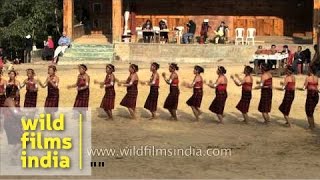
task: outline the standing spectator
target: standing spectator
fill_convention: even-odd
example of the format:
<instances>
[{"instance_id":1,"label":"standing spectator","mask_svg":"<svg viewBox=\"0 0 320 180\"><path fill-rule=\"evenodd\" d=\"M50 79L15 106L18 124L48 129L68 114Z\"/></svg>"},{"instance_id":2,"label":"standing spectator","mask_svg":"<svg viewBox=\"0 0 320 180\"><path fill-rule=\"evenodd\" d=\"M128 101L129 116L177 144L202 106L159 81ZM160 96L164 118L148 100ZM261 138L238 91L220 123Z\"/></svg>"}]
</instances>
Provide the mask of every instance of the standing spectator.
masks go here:
<instances>
[{"instance_id":1,"label":"standing spectator","mask_svg":"<svg viewBox=\"0 0 320 180\"><path fill-rule=\"evenodd\" d=\"M302 47L300 46L298 46L298 48L294 55L293 68L295 73L300 74L301 74L302 70L303 59L304 59L302 51Z\"/></svg>"},{"instance_id":2,"label":"standing spectator","mask_svg":"<svg viewBox=\"0 0 320 180\"><path fill-rule=\"evenodd\" d=\"M320 59L319 54L318 45L314 45L314 49L315 53L311 61L310 66L310 67L314 67L315 72L316 71L315 73L317 74L317 72L319 69L320 63Z\"/></svg>"},{"instance_id":3,"label":"standing spectator","mask_svg":"<svg viewBox=\"0 0 320 180\"><path fill-rule=\"evenodd\" d=\"M26 63L30 63L31 61L31 53L33 45L32 38L31 40L31 35L27 35L25 38L25 45L24 58L24 62Z\"/></svg>"},{"instance_id":4,"label":"standing spectator","mask_svg":"<svg viewBox=\"0 0 320 180\"><path fill-rule=\"evenodd\" d=\"M210 28L211 28L209 25L209 19L204 19L204 20L201 27L200 36L200 44L204 44L205 43L207 38L208 38L208 34L207 36L209 29Z\"/></svg>"},{"instance_id":5,"label":"standing spectator","mask_svg":"<svg viewBox=\"0 0 320 180\"><path fill-rule=\"evenodd\" d=\"M189 42L189 37L192 37L193 39L196 29L196 23L195 25L194 21L190 20L189 21L187 25L188 29L187 33L183 34L183 42L184 44L188 44Z\"/></svg>"},{"instance_id":6,"label":"standing spectator","mask_svg":"<svg viewBox=\"0 0 320 180\"><path fill-rule=\"evenodd\" d=\"M224 21L223 20L215 32L216 34L215 38L214 39L215 44L222 43L224 43L225 42L227 37L226 38L227 34L228 26L226 26Z\"/></svg>"},{"instance_id":7,"label":"standing spectator","mask_svg":"<svg viewBox=\"0 0 320 180\"><path fill-rule=\"evenodd\" d=\"M44 41L44 50L42 55L42 59L45 60L50 60L48 59L52 60L54 53L54 43L52 39L52 36L48 36L48 37L47 41Z\"/></svg>"},{"instance_id":8,"label":"standing spectator","mask_svg":"<svg viewBox=\"0 0 320 180\"><path fill-rule=\"evenodd\" d=\"M151 41L151 37L152 39L154 35L153 31L152 33L153 27L151 22L152 21L148 19L144 25L142 26L142 30L144 30L143 35L144 44L145 43L150 43ZM146 31L151 31L149 32L144 32Z\"/></svg>"},{"instance_id":9,"label":"standing spectator","mask_svg":"<svg viewBox=\"0 0 320 180\"><path fill-rule=\"evenodd\" d=\"M57 60L60 53L63 53L64 55L65 50L69 47L71 43L70 38L69 39L66 35L66 32L63 32L62 38L61 36L58 42L58 46L55 51L54 54L53 63L57 63Z\"/></svg>"},{"instance_id":10,"label":"standing spectator","mask_svg":"<svg viewBox=\"0 0 320 180\"><path fill-rule=\"evenodd\" d=\"M305 65L303 69L303 73L307 73L308 72L308 68L311 61L311 52L309 48L305 49L304 51L302 51L304 59L304 61Z\"/></svg>"}]
</instances>

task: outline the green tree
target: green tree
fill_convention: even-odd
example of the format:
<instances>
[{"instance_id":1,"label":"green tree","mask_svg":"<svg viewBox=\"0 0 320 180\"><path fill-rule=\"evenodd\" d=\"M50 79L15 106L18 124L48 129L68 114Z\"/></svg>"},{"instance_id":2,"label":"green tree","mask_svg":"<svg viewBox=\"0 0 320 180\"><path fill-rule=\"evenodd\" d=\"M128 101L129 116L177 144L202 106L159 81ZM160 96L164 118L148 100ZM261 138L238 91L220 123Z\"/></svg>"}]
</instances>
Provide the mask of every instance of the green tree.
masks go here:
<instances>
[{"instance_id":1,"label":"green tree","mask_svg":"<svg viewBox=\"0 0 320 180\"><path fill-rule=\"evenodd\" d=\"M24 46L23 39L28 34L32 35L34 43L40 43L44 41L49 34L55 37L59 37L59 29L62 25L62 12L63 0L0 0L0 43L7 48L21 48Z\"/></svg>"}]
</instances>

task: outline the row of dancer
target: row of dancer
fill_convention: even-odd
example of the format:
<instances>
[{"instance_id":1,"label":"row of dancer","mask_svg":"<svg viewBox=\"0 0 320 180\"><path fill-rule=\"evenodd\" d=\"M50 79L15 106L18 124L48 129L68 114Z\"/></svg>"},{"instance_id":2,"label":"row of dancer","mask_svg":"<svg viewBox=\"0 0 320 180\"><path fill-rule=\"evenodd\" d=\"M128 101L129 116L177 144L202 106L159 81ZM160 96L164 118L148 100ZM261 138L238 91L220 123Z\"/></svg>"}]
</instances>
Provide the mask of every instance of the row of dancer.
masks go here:
<instances>
[{"instance_id":1,"label":"row of dancer","mask_svg":"<svg viewBox=\"0 0 320 180\"><path fill-rule=\"evenodd\" d=\"M36 107L37 99L38 83L42 88L48 87L48 95L45 102L45 107L59 107L59 78L56 74L56 66L49 66L48 71L48 76L44 84L34 78L35 74L32 69L27 69L27 74L28 78L21 84L16 80L16 71L9 71L9 79L7 83L1 76L0 83L0 102L2 106L6 97L5 89L17 89L16 93L6 92L13 95L11 99L15 102L15 106L19 106L20 97L19 93L19 89L25 86L27 90L25 98L24 107ZM241 112L244 118L244 122L248 122L248 113L253 89L261 89L261 95L258 109L267 124L270 120L269 114L271 110L272 100L272 76L266 64L261 64L262 74L257 86L253 88L252 68L249 66L244 67L244 78L241 78L238 74L230 75L235 84L242 87L242 96L236 108ZM205 71L201 66L195 66L193 72L195 76L192 83L182 82L181 85L189 88L193 88L193 95L186 103L190 106L197 121L202 113L200 109L203 95L203 85L206 84L212 88L216 89L216 95L208 110L216 114L219 120L219 123L223 123L223 114L226 101L228 96L227 91L228 78L225 76L226 70L223 66L219 66L217 70L218 79L214 82L210 81L207 84L200 75ZM105 88L105 94L102 100L100 107L106 111L109 119L113 119L112 111L114 108L116 94L114 87L116 83L127 88L127 93L119 105L127 107L132 118L135 119L136 115L135 111L138 94L138 87L139 79L137 73L139 69L136 64L130 64L129 69L129 75L126 81L122 81L117 79L114 74L116 68L111 64L106 65L106 76L103 82L94 80L94 84L99 84L101 88ZM310 129L315 128L313 114L319 99L318 90L318 78L315 74L315 69L311 67L305 81L303 88L296 88L294 75L291 67L287 68L285 77L281 88L275 88L278 90L285 90L285 94L279 109L283 114L286 121L286 125L290 126L289 115L292 103L294 99L296 89L301 90L307 90L307 95L305 109ZM169 66L170 77L167 77L166 73L162 73L162 77L170 87L170 91L163 107L169 111L173 120L177 120L177 116L176 112L178 108L180 90L179 89L179 77L177 72L179 69L178 64L172 63ZM160 65L155 62L150 65L151 77L149 81L140 81L141 85L150 85L150 92L146 101L144 107L151 112L151 119L155 118L158 104L160 76L158 72ZM90 90L89 92L90 76L86 73L87 67L82 64L79 67L79 73L77 81L74 85L67 86L68 89L77 87L78 93L73 107L88 107Z\"/></svg>"}]
</instances>

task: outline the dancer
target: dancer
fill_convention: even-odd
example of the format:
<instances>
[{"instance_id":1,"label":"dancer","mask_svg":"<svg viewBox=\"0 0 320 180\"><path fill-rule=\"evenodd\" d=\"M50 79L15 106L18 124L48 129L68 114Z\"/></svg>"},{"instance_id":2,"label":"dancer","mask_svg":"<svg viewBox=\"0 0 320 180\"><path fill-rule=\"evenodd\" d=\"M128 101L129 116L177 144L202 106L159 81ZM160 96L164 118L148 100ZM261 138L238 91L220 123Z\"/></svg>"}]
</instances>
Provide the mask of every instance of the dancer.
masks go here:
<instances>
[{"instance_id":1,"label":"dancer","mask_svg":"<svg viewBox=\"0 0 320 180\"><path fill-rule=\"evenodd\" d=\"M56 70L56 66L52 65L51 64L48 68L48 76L44 84L40 80L39 83L42 88L43 88L47 87L48 91L48 92L44 107L49 108L50 108L49 111L51 112L55 112L58 110L59 102L59 87L58 89L59 82L59 78L56 74L57 68Z\"/></svg>"},{"instance_id":2,"label":"dancer","mask_svg":"<svg viewBox=\"0 0 320 180\"><path fill-rule=\"evenodd\" d=\"M138 70L139 70L137 65L135 64L130 64L129 69L130 74L126 81L118 81L118 85L120 86L124 85L123 86L127 87L127 93L125 96L122 100L120 104L121 105L125 107L127 107L132 119L136 119L136 111L135 113L136 108L136 104L138 93L138 83L139 79L137 74Z\"/></svg>"},{"instance_id":3,"label":"dancer","mask_svg":"<svg viewBox=\"0 0 320 180\"><path fill-rule=\"evenodd\" d=\"M7 88L11 86L15 86L18 90L16 91L17 95L15 96L15 100L14 98L17 107L20 107L20 83L17 79L16 81L17 72L14 70L10 70L8 74L9 75L9 79L7 83L7 87L6 85Z\"/></svg>"},{"instance_id":4,"label":"dancer","mask_svg":"<svg viewBox=\"0 0 320 180\"><path fill-rule=\"evenodd\" d=\"M286 72L286 77L284 78L284 82L282 82L279 84L283 87L277 90L285 90L285 94L282 102L280 106L279 105L279 109L282 113L283 114L286 121L285 126L286 124L289 128L291 125L289 121L289 116L288 118L291 108L291 106L295 96L295 78L293 74L294 70L293 71L292 67L287 67Z\"/></svg>"},{"instance_id":5,"label":"dancer","mask_svg":"<svg viewBox=\"0 0 320 180\"><path fill-rule=\"evenodd\" d=\"M202 113L199 108L200 108L202 100L203 94L203 79L201 75L201 73L204 73L204 69L200 66L196 65L193 72L195 75L194 79L192 83L193 84L184 83L183 85L188 88L193 88L193 95L189 98L187 102L186 102L188 106L190 106L197 121L199 120L199 117L201 114Z\"/></svg>"},{"instance_id":6,"label":"dancer","mask_svg":"<svg viewBox=\"0 0 320 180\"><path fill-rule=\"evenodd\" d=\"M86 73L87 69L87 66L83 64L81 64L78 66L79 72L78 78L76 84L67 86L68 89L75 88L77 88L77 94L76 99L74 105L75 108L86 108L87 110L89 103L89 98L90 90L89 92L90 76Z\"/></svg>"},{"instance_id":7,"label":"dancer","mask_svg":"<svg viewBox=\"0 0 320 180\"><path fill-rule=\"evenodd\" d=\"M178 65L176 63L173 63L169 64L169 72L171 73L169 78L167 80L166 75L167 74L163 72L162 75L165 81L169 86L170 84L170 92L166 99L164 105L164 107L166 110L167 108L170 113L173 120L178 120L177 117L176 111L177 111L179 96L180 93L179 88L179 78L177 72L179 69Z\"/></svg>"},{"instance_id":8,"label":"dancer","mask_svg":"<svg viewBox=\"0 0 320 180\"><path fill-rule=\"evenodd\" d=\"M96 84L100 84L100 88L105 88L105 94L103 98L101 103L100 108L103 108L106 113L107 113L108 117L108 119L113 120L112 110L114 109L115 99L115 91L114 87L115 81L115 77L113 73L114 71L115 73L115 68L112 64L108 64L107 66L106 64L106 76L104 82L100 82L96 80L93 82Z\"/></svg>"},{"instance_id":9,"label":"dancer","mask_svg":"<svg viewBox=\"0 0 320 180\"><path fill-rule=\"evenodd\" d=\"M32 69L28 69L26 70L27 74L27 79L22 83L21 87L22 89L25 85L26 87L26 92L25 96L24 107L35 107L37 106L37 102L38 88L37 83L38 83L36 79L34 78L35 74L34 70Z\"/></svg>"},{"instance_id":10,"label":"dancer","mask_svg":"<svg viewBox=\"0 0 320 180\"><path fill-rule=\"evenodd\" d=\"M249 118L247 113L248 113L249 108L251 99L252 99L252 91L253 79L251 75L252 71L253 73L253 68L252 68L249 66L245 66L244 71L245 76L242 80L237 73L235 76L231 76L231 78L237 86L242 86L242 93L241 98L239 102L236 107L242 114L244 119L243 121L244 123L248 123Z\"/></svg>"},{"instance_id":11,"label":"dancer","mask_svg":"<svg viewBox=\"0 0 320 180\"><path fill-rule=\"evenodd\" d=\"M308 129L312 130L315 128L314 117L313 115L314 113L315 108L319 100L318 79L319 78L315 75L316 71L316 68L313 66L312 65L309 69L308 76L306 77L303 89L299 89L302 90L307 90L307 96L305 105L305 109L309 125Z\"/></svg>"},{"instance_id":12,"label":"dancer","mask_svg":"<svg viewBox=\"0 0 320 180\"><path fill-rule=\"evenodd\" d=\"M150 111L152 116L151 116L150 120L155 119L156 117L157 106L159 93L158 91L159 87L159 75L157 71L158 70L160 66L158 63L154 62L151 65L150 70L152 73L150 80L145 82L142 82L142 84L149 85L150 87L150 91L144 106L144 108L149 110Z\"/></svg>"},{"instance_id":13,"label":"dancer","mask_svg":"<svg viewBox=\"0 0 320 180\"><path fill-rule=\"evenodd\" d=\"M216 96L209 108L209 110L217 115L220 124L223 124L223 115L225 104L227 97L227 83L228 83L227 79L225 75L227 71L226 70L223 66L219 66L217 70L217 75L219 76L215 83L213 83L210 79L208 86L212 88L216 89Z\"/></svg>"},{"instance_id":14,"label":"dancer","mask_svg":"<svg viewBox=\"0 0 320 180\"><path fill-rule=\"evenodd\" d=\"M6 97L6 93L5 90L6 92L6 86L7 82L4 78L3 80L2 74L3 76L3 72L4 71L0 70L0 107L3 107L3 105L5 101Z\"/></svg>"},{"instance_id":15,"label":"dancer","mask_svg":"<svg viewBox=\"0 0 320 180\"><path fill-rule=\"evenodd\" d=\"M271 111L272 99L272 75L268 66L266 63L262 63L261 66L262 75L261 76L261 81L256 82L260 85L255 88L256 89L261 89L261 96L258 108L259 112L261 112L264 119L264 123L266 123L266 124L270 122L270 118L268 113Z\"/></svg>"},{"instance_id":16,"label":"dancer","mask_svg":"<svg viewBox=\"0 0 320 180\"><path fill-rule=\"evenodd\" d=\"M18 94L19 88L15 85L11 85L6 87L6 94L7 98L6 98L4 103L3 106L8 108L1 111L1 112L5 118L4 119L4 128L7 136L7 140L9 145L8 148L10 148L8 152L9 152L10 161L9 163L15 164L19 163L20 155L19 151L21 147L21 137L23 132L22 129L20 120L22 115L21 114L16 102L16 97Z\"/></svg>"}]
</instances>

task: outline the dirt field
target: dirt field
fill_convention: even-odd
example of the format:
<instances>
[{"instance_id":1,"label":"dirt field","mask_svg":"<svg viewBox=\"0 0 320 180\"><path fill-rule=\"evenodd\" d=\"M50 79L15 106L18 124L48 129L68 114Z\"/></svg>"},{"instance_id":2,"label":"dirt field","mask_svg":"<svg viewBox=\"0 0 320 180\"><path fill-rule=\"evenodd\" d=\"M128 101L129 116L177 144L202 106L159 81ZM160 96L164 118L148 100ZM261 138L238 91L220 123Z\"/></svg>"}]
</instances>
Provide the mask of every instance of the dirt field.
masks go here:
<instances>
[{"instance_id":1,"label":"dirt field","mask_svg":"<svg viewBox=\"0 0 320 180\"><path fill-rule=\"evenodd\" d=\"M249 114L250 118L249 124L243 124L241 114L235 107L241 97L241 88L236 86L229 77L228 92L228 97L225 110L225 125L218 125L216 116L207 110L214 97L214 90L205 85L202 107L203 113L199 122L195 122L191 109L185 103L192 94L192 89L181 87L178 115L179 121L175 122L169 120L169 113L162 108L169 89L161 78L160 89L158 119L149 122L149 112L142 108L149 92L149 87L139 85L139 93L137 105L138 120L130 120L128 111L119 105L126 92L125 87L116 87L116 105L114 113L115 121L106 121L104 116L98 108L105 91L92 83L95 79L103 81L105 74L105 65L90 65L88 72L91 78L90 95L90 106L92 110L92 140L94 148L122 148L130 146L154 146L158 148L199 148L205 150L209 148L230 148L232 152L231 156L203 157L192 156L188 157L177 156L171 157L158 156L130 157L94 157L93 160L106 162L106 168L93 168L93 178L100 178L229 178L320 178L320 135L319 126L314 132L304 129L308 126L305 116L304 105L306 96L306 92L296 92L296 97L291 111L292 127L288 128L284 126L284 120L278 109L283 97L284 92L274 90L271 118L271 123L264 126L261 114L257 111L260 95L259 89L254 91ZM60 79L60 106L72 107L76 94L75 89L67 90L66 86L75 82L78 72L76 66L58 66L58 75ZM193 65L187 64L180 64L180 82L185 81L191 82L193 78ZM115 63L117 68L115 74L118 79L125 80L128 75L128 63ZM204 64L205 72L203 76L207 81L217 79L215 64ZM140 67L139 76L140 80L148 80L150 76L149 63L138 63ZM43 81L47 75L47 64L36 64L32 66L37 73L37 77ZM227 70L228 77L233 73L242 73L243 65L224 65ZM16 67L19 73L18 79L22 81L26 77L24 69L31 66L21 65ZM38 99L38 106L43 105L47 93L46 89L40 89ZM297 76L297 86L303 86L304 76ZM159 72L168 72L168 64L162 63ZM319 105L315 113L316 124L320 124ZM278 86L282 78L274 78L274 86ZM25 90L23 90L21 102L23 102ZM253 78L258 81L258 76Z\"/></svg>"}]
</instances>

